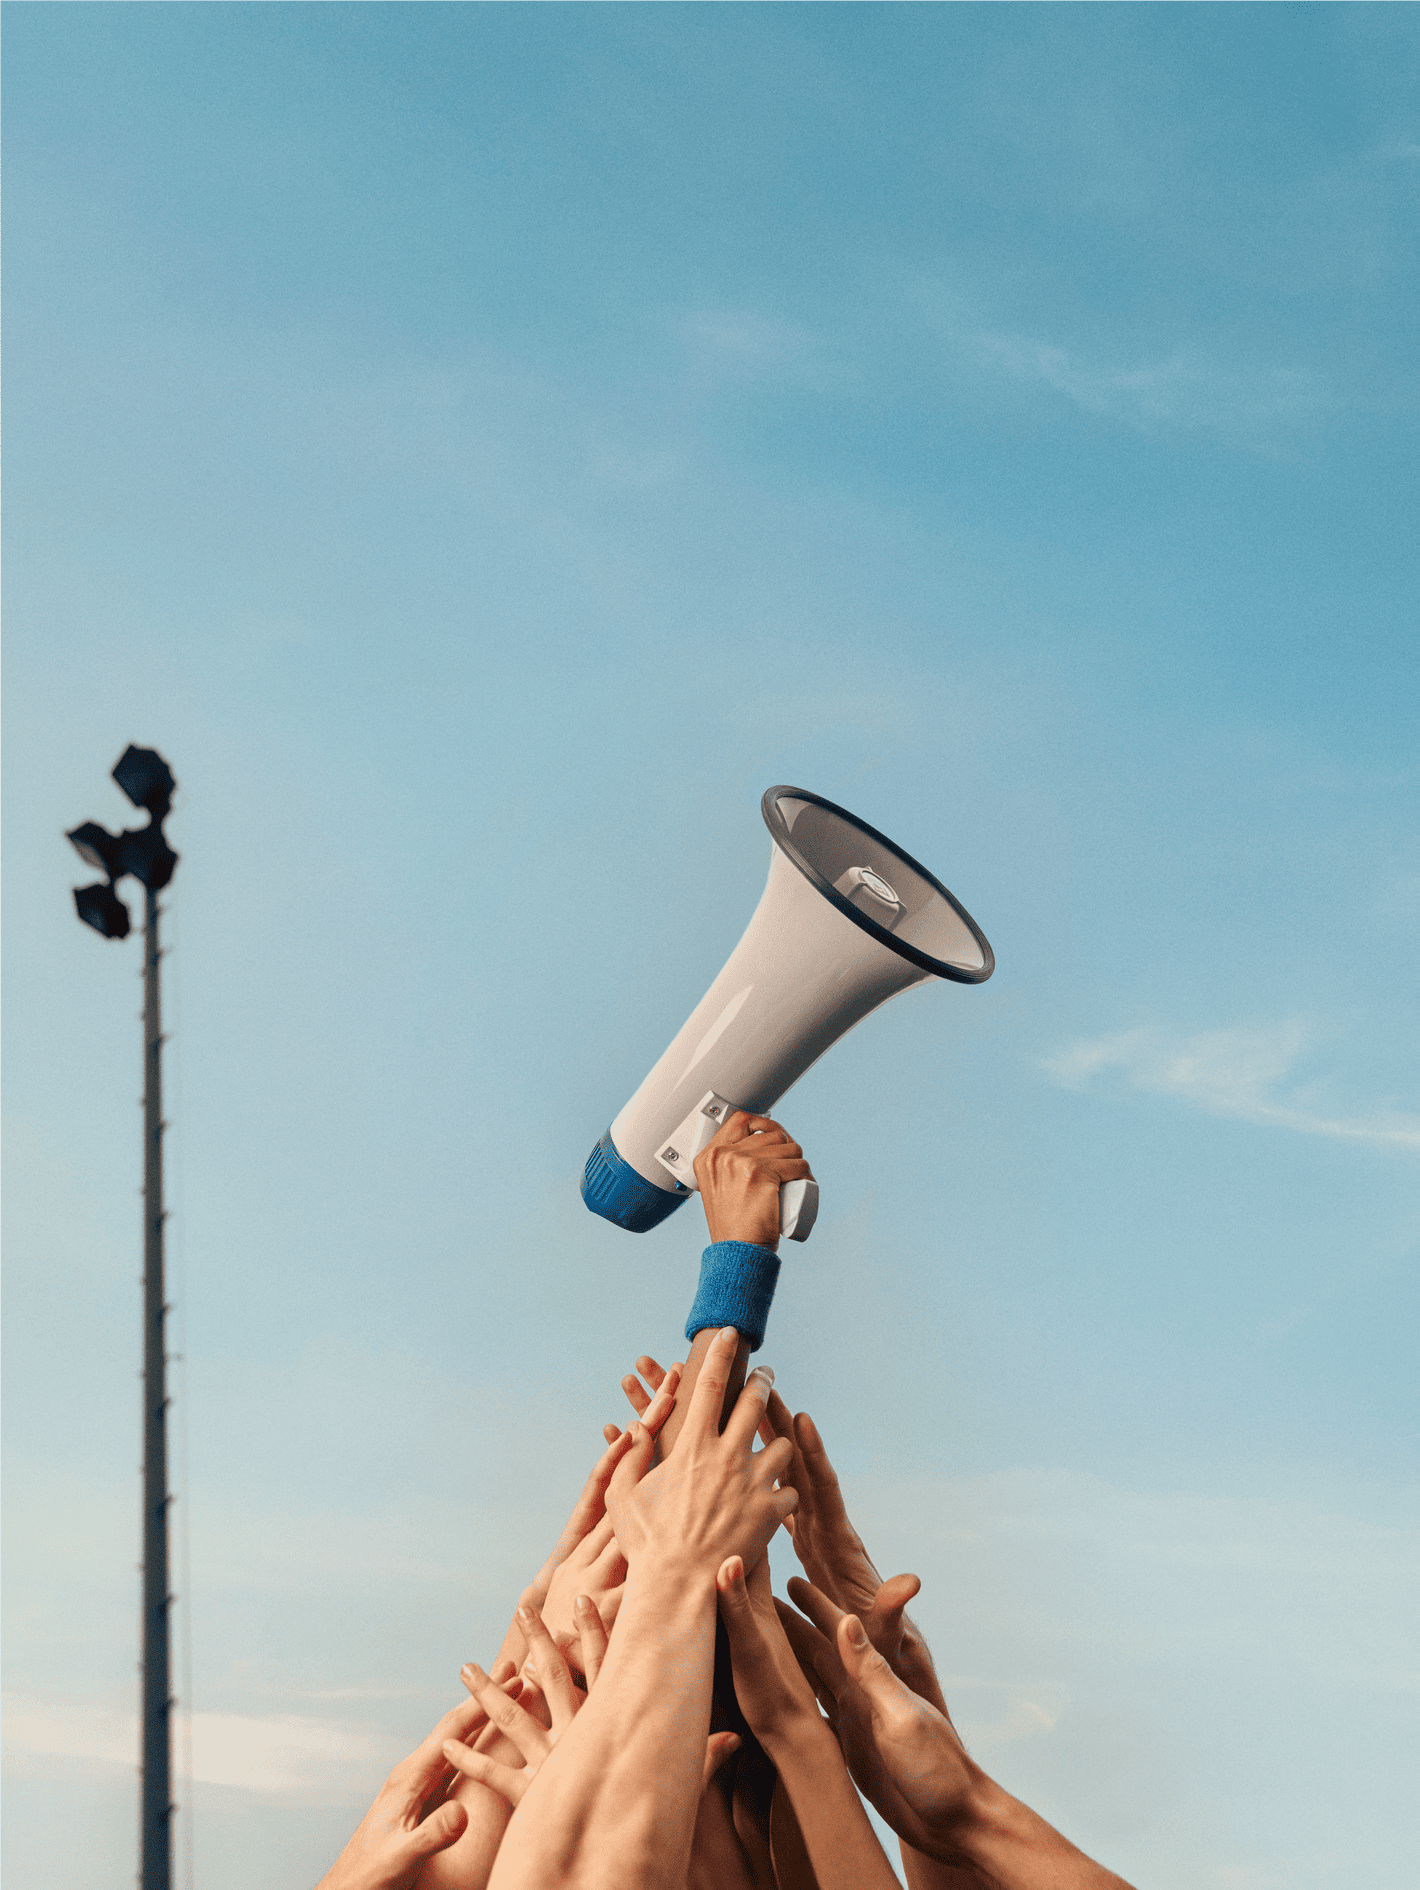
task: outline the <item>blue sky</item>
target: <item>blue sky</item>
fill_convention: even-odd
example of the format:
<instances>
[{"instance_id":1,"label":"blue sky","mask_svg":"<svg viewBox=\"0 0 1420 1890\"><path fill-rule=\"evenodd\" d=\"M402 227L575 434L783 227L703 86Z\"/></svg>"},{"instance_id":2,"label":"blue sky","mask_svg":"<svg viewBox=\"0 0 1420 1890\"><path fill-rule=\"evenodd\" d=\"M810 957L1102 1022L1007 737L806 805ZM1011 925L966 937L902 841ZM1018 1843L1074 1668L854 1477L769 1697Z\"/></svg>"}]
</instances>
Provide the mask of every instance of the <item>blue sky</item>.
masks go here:
<instances>
[{"instance_id":1,"label":"blue sky","mask_svg":"<svg viewBox=\"0 0 1420 1890\"><path fill-rule=\"evenodd\" d=\"M1417 1043L1416 20L1409 8L37 7L5 6L6 1842L15 1871L66 1888L128 1881L135 1824L138 957L75 924L65 827L126 812L106 772L129 739L158 745L175 767L170 1173L186 1443L196 1876L210 1886L314 1881L380 1776L497 1640L514 1590L546 1551L636 1351L675 1352L701 1242L690 1211L639 1241L593 1220L576 1197L582 1159L734 945L764 880L760 791L790 781L844 802L929 864L983 924L999 963L988 986L912 991L838 1047L783 1104L824 1185L820 1228L787 1262L764 1356L825 1429L885 1563L923 1573L922 1615L972 1741L1001 1778L1137 1882L1230 1890L1406 1882L1418 1837L1403 1761L1415 1738Z\"/></svg>"}]
</instances>

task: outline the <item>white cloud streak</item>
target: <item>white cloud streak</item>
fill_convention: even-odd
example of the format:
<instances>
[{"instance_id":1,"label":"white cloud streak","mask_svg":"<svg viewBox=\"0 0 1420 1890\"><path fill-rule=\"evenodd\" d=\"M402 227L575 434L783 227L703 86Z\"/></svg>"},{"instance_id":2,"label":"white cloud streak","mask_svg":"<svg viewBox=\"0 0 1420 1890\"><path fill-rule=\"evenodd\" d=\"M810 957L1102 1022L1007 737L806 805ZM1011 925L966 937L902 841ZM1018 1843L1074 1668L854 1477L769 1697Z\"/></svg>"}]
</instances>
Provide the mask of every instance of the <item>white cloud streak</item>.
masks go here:
<instances>
[{"instance_id":1,"label":"white cloud streak","mask_svg":"<svg viewBox=\"0 0 1420 1890\"><path fill-rule=\"evenodd\" d=\"M1087 412L1145 430L1169 428L1210 433L1256 447L1270 429L1312 422L1335 405L1331 396L1310 372L1296 368L1226 366L1183 346L1161 359L1124 365L1089 361L1049 341L1022 335L982 333L975 338L983 362L1017 380L1045 385Z\"/></svg>"},{"instance_id":2,"label":"white cloud streak","mask_svg":"<svg viewBox=\"0 0 1420 1890\"><path fill-rule=\"evenodd\" d=\"M200 1711L191 1717L192 1782L317 1802L348 1797L353 1775L357 1792L367 1784L370 1772L390 1763L389 1743L374 1731L333 1720L290 1714L246 1715ZM3 1703L5 1771L25 1771L46 1760L135 1768L139 1760L137 1714L109 1704L6 1691Z\"/></svg>"},{"instance_id":3,"label":"white cloud streak","mask_svg":"<svg viewBox=\"0 0 1420 1890\"><path fill-rule=\"evenodd\" d=\"M1292 1019L1270 1024L1224 1027L1181 1037L1156 1026L1143 1026L1071 1044L1044 1061L1043 1069L1061 1086L1082 1091L1100 1078L1121 1080L1130 1088L1150 1094L1174 1097L1208 1114L1335 1139L1420 1152L1420 1118L1396 1113L1353 1115L1328 1111L1314 1100L1315 1087L1295 1081L1312 1035L1302 1020Z\"/></svg>"}]
</instances>

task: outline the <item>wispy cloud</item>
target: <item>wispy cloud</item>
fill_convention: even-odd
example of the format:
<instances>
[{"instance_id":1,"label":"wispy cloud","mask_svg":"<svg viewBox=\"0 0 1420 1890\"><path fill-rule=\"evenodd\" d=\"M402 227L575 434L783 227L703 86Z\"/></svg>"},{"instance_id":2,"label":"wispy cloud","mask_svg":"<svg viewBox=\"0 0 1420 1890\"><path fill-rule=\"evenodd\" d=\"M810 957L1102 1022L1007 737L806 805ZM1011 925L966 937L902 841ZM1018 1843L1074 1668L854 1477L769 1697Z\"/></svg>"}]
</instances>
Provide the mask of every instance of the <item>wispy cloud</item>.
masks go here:
<instances>
[{"instance_id":1,"label":"wispy cloud","mask_svg":"<svg viewBox=\"0 0 1420 1890\"><path fill-rule=\"evenodd\" d=\"M1334 398L1312 372L1287 366L1229 365L1183 346L1160 358L1127 364L1091 360L1047 340L1026 335L982 331L974 339L983 364L1017 380L1045 385L1087 412L1144 430L1167 428L1211 433L1237 444L1261 446L1268 431L1314 422L1334 406Z\"/></svg>"},{"instance_id":2,"label":"wispy cloud","mask_svg":"<svg viewBox=\"0 0 1420 1890\"><path fill-rule=\"evenodd\" d=\"M308 1801L350 1795L352 1773L357 1791L393 1757L388 1741L370 1729L326 1719L290 1714L246 1715L202 1711L192 1715L192 1781L281 1796L297 1795ZM67 1769L78 1763L134 1767L140 1755L136 1714L117 1707L87 1701L6 1692L3 1707L5 1766L29 1770L36 1761L59 1760Z\"/></svg>"},{"instance_id":3,"label":"wispy cloud","mask_svg":"<svg viewBox=\"0 0 1420 1890\"><path fill-rule=\"evenodd\" d=\"M1316 1101L1316 1085L1299 1082L1298 1073L1313 1035L1301 1019L1262 1025L1238 1025L1179 1037L1157 1026L1144 1026L1071 1044L1043 1062L1046 1072L1065 1088L1084 1089L1100 1078L1121 1080L1135 1090L1176 1097L1207 1113L1331 1138L1420 1151L1420 1118L1394 1113L1359 1115L1331 1112Z\"/></svg>"}]
</instances>

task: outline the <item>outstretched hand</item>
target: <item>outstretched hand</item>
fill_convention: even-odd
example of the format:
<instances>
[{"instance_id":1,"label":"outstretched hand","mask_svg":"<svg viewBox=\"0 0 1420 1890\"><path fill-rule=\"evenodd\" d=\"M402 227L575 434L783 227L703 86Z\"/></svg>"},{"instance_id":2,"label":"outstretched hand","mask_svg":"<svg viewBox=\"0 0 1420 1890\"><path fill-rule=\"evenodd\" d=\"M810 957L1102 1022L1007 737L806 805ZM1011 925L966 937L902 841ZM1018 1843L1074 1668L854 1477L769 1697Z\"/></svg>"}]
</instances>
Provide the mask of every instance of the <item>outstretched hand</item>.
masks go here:
<instances>
[{"instance_id":1,"label":"outstretched hand","mask_svg":"<svg viewBox=\"0 0 1420 1890\"><path fill-rule=\"evenodd\" d=\"M955 1834L976 1815L981 1789L990 1783L968 1755L948 1716L905 1684L870 1639L864 1621L840 1609L815 1586L794 1577L789 1584L790 1596L808 1619L777 1603L784 1630L834 1729L855 1782L884 1819L911 1847L949 1864L967 1863Z\"/></svg>"},{"instance_id":2,"label":"outstretched hand","mask_svg":"<svg viewBox=\"0 0 1420 1890\"><path fill-rule=\"evenodd\" d=\"M904 1610L921 1588L917 1576L903 1573L884 1581L847 1513L838 1479L813 1420L806 1412L793 1417L781 1398L771 1394L765 1413L769 1430L792 1446L792 1459L782 1480L796 1489L800 1501L788 1526L798 1558L811 1584L843 1611L860 1619L871 1643L908 1685L945 1715L946 1705L925 1641Z\"/></svg>"},{"instance_id":3,"label":"outstretched hand","mask_svg":"<svg viewBox=\"0 0 1420 1890\"><path fill-rule=\"evenodd\" d=\"M466 1777L488 1786L515 1807L521 1800L535 1776L587 1697L575 1684L567 1662L536 1610L521 1605L517 1617L530 1652L522 1670L525 1687L522 1700L514 1700L473 1662L463 1668L464 1683L487 1718L522 1755L522 1767L506 1765L451 1735L443 1744L444 1759ZM577 1608L582 1665L592 1684L608 1644L605 1627L589 1599L579 1596ZM545 1703L549 1720L546 1724L529 1710L536 1703Z\"/></svg>"},{"instance_id":4,"label":"outstretched hand","mask_svg":"<svg viewBox=\"0 0 1420 1890\"><path fill-rule=\"evenodd\" d=\"M606 1495L617 1466L634 1446L631 1431L615 1432L594 1468L550 1558L520 1599L520 1606L540 1612L557 1644L575 1652L581 1642L573 1605L580 1594L590 1598L609 1632L619 1610L627 1566L606 1510ZM641 1413L641 1426L654 1437L674 1409L681 1368L673 1365Z\"/></svg>"},{"instance_id":5,"label":"outstretched hand","mask_svg":"<svg viewBox=\"0 0 1420 1890\"><path fill-rule=\"evenodd\" d=\"M778 1439L758 1453L752 1448L772 1384L772 1373L764 1366L750 1374L721 1435L717 1426L740 1336L730 1327L717 1335L706 1354L674 1452L652 1469L653 1436L644 1418L631 1424L632 1443L615 1467L605 1498L619 1544L633 1570L639 1555L653 1555L665 1570L679 1569L713 1582L716 1570L727 1557L738 1553L751 1568L779 1524L792 1513L799 1499L793 1490L775 1487L793 1453ZM666 1383L657 1391L656 1406L667 1400Z\"/></svg>"},{"instance_id":6,"label":"outstretched hand","mask_svg":"<svg viewBox=\"0 0 1420 1890\"><path fill-rule=\"evenodd\" d=\"M487 1713L481 1701L469 1700L446 1714L419 1747L389 1775L372 1805L332 1869L325 1876L316 1890L410 1890L426 1860L455 1843L469 1821L463 1804L443 1798L451 1776L444 1748L447 1739L464 1740L486 1723Z\"/></svg>"},{"instance_id":7,"label":"outstretched hand","mask_svg":"<svg viewBox=\"0 0 1420 1890\"><path fill-rule=\"evenodd\" d=\"M727 1559L718 1572L716 1582L719 1611L729 1642L735 1697L754 1735L767 1746L821 1720L814 1690L805 1677L777 1613L771 1587L768 1555L763 1555L747 1579L743 1561L738 1555Z\"/></svg>"},{"instance_id":8,"label":"outstretched hand","mask_svg":"<svg viewBox=\"0 0 1420 1890\"><path fill-rule=\"evenodd\" d=\"M443 1758L458 1772L491 1788L516 1808L594 1686L609 1642L605 1627L589 1597L579 1596L576 1603L582 1669L587 1681L586 1693L578 1688L562 1649L554 1642L536 1611L520 1609L520 1621L531 1652L523 1668L524 1692L519 1702L471 1662L461 1674L480 1712L518 1749L524 1761L521 1768L499 1763L451 1732L442 1745ZM701 1781L702 1796L717 1770L742 1743L736 1733L724 1732L709 1735ZM546 1724L534 1709L546 1707Z\"/></svg>"}]
</instances>

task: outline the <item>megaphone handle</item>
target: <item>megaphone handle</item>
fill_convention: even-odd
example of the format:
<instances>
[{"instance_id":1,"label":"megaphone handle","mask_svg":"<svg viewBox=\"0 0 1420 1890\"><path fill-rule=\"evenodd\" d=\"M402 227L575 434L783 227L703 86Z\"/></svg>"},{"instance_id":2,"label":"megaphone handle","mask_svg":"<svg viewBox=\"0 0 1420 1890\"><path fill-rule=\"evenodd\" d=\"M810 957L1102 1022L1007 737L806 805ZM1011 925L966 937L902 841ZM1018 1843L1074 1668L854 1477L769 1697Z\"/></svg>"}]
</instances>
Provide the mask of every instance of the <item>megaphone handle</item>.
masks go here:
<instances>
[{"instance_id":1,"label":"megaphone handle","mask_svg":"<svg viewBox=\"0 0 1420 1890\"><path fill-rule=\"evenodd\" d=\"M816 1219L819 1205L819 1186L815 1180L797 1180L780 1184L780 1237L801 1242L808 1238Z\"/></svg>"}]
</instances>

